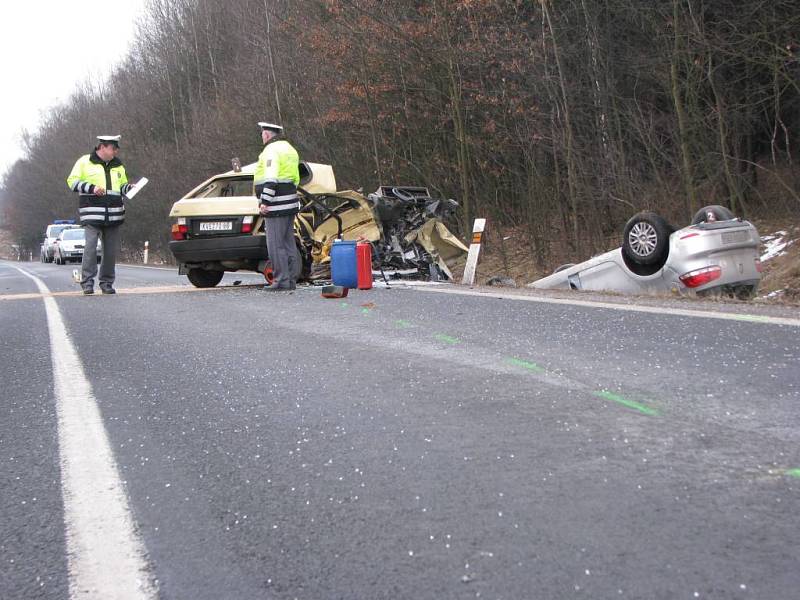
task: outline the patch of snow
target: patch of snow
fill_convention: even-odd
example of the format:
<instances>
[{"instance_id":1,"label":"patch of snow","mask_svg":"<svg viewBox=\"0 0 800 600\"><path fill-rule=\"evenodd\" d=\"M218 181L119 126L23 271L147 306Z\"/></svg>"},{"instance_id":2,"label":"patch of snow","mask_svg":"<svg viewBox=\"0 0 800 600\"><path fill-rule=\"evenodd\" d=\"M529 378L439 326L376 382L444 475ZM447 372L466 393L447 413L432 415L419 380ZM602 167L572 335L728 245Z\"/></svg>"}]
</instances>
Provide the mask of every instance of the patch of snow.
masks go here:
<instances>
[{"instance_id":1,"label":"patch of snow","mask_svg":"<svg viewBox=\"0 0 800 600\"><path fill-rule=\"evenodd\" d=\"M760 260L763 262L775 257L785 254L785 250L789 245L793 244L795 240L787 240L786 237L789 234L785 231L779 231L770 235L762 236L761 240L765 248L765 252L761 255Z\"/></svg>"}]
</instances>

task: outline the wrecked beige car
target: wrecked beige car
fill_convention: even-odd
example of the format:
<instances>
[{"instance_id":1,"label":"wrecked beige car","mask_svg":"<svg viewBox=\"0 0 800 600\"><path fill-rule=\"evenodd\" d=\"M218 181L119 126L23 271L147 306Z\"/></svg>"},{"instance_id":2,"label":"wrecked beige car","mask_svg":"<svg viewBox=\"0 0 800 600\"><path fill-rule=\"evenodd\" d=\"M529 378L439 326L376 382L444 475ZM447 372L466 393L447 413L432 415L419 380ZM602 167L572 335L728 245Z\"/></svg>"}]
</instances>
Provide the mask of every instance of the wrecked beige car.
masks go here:
<instances>
[{"instance_id":1,"label":"wrecked beige car","mask_svg":"<svg viewBox=\"0 0 800 600\"><path fill-rule=\"evenodd\" d=\"M297 281L330 279L330 249L334 239L370 241L373 246L373 268L390 271L392 275L436 280L452 278L451 269L454 263L466 255L468 248L449 231L444 222L459 206L454 200L433 200L425 188L383 186L367 197L355 191L336 191L335 177L331 165L302 162L300 192L303 207L295 219L295 237L301 260L301 272L295 274ZM170 248L179 265L179 273L185 274L195 287L213 287L219 283L225 271L249 270L263 273L267 280L271 280L271 269L264 236L264 220L258 210L258 201L253 192L254 163L241 169L214 176L191 191L173 205L169 216L173 221Z\"/></svg>"}]
</instances>

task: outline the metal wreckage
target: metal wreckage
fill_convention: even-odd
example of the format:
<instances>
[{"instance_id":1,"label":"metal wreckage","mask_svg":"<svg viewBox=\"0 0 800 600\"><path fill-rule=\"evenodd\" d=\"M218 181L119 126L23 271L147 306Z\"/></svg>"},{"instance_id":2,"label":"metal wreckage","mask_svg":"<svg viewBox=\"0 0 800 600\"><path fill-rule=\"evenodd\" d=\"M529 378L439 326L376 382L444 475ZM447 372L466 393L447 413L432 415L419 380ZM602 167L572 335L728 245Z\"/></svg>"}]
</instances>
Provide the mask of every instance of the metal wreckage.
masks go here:
<instances>
[{"instance_id":1,"label":"metal wreckage","mask_svg":"<svg viewBox=\"0 0 800 600\"><path fill-rule=\"evenodd\" d=\"M404 278L437 281L453 279L451 268L468 252L468 248L450 231L446 223L452 220L459 208L456 200L433 198L426 187L380 186L376 192L364 196L357 192L339 192L333 198L347 198L350 202L340 205L342 211L332 210L329 219L324 221L312 232L312 264L309 276L310 281L330 279L329 253L333 240L340 235L342 239L369 241L373 247L373 267L396 279ZM331 197L312 197L310 202L328 204Z\"/></svg>"},{"instance_id":2,"label":"metal wreckage","mask_svg":"<svg viewBox=\"0 0 800 600\"><path fill-rule=\"evenodd\" d=\"M330 250L335 239L369 241L373 248L373 268L392 278L411 278L437 281L452 279L452 269L468 253L468 248L451 232L446 223L451 221L459 207L455 200L433 198L426 187L380 186L376 192L366 195L353 190L337 191L332 166L302 162L300 189L302 207L295 219L295 235L303 269L296 277L301 281L321 282L330 279ZM215 287L227 271L248 270L262 272L268 279L271 272L264 235L264 219L259 215L258 200L253 194L253 173L253 164L211 177L173 204L170 214L172 225L170 248L178 263L179 269L197 287Z\"/></svg>"}]
</instances>

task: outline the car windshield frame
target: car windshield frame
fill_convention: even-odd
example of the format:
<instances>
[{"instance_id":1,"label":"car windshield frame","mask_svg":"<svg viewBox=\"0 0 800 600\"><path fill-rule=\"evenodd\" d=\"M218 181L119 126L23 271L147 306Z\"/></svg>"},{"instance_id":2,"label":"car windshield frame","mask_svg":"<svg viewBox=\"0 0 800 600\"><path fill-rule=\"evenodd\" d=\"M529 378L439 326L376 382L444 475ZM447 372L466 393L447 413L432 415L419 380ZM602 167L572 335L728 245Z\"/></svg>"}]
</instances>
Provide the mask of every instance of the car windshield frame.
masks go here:
<instances>
[{"instance_id":1,"label":"car windshield frame","mask_svg":"<svg viewBox=\"0 0 800 600\"><path fill-rule=\"evenodd\" d=\"M84 240L85 238L85 230L81 228L67 228L60 233L60 239L69 241Z\"/></svg>"},{"instance_id":2,"label":"car windshield frame","mask_svg":"<svg viewBox=\"0 0 800 600\"><path fill-rule=\"evenodd\" d=\"M253 175L245 174L230 176L216 178L188 197L193 199L214 198L238 198L252 196L254 197L253 186Z\"/></svg>"},{"instance_id":3,"label":"car windshield frame","mask_svg":"<svg viewBox=\"0 0 800 600\"><path fill-rule=\"evenodd\" d=\"M63 232L69 229L73 229L76 228L72 225L65 224L67 225L51 225L49 231L46 235L46 237L51 238L57 238Z\"/></svg>"}]
</instances>

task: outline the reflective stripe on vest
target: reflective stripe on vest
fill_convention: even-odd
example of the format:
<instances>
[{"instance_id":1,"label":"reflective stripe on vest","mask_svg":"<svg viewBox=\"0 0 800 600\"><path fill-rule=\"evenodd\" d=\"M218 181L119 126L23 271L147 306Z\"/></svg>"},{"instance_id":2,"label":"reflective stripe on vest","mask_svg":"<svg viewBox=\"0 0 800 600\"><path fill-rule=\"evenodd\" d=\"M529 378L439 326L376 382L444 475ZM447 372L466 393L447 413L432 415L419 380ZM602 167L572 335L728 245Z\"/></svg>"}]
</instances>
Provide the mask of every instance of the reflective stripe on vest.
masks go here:
<instances>
[{"instance_id":1,"label":"reflective stripe on vest","mask_svg":"<svg viewBox=\"0 0 800 600\"><path fill-rule=\"evenodd\" d=\"M109 193L104 196L86 195L83 194L79 195L79 215L81 224L90 224L99 226L106 225L112 225L116 226L123 223L125 216L125 209L122 196L118 193Z\"/></svg>"},{"instance_id":2,"label":"reflective stripe on vest","mask_svg":"<svg viewBox=\"0 0 800 600\"><path fill-rule=\"evenodd\" d=\"M260 199L260 204L266 206L267 212L266 218L293 215L300 211L300 203L296 186L292 180L285 180L271 179L266 181Z\"/></svg>"}]
</instances>

